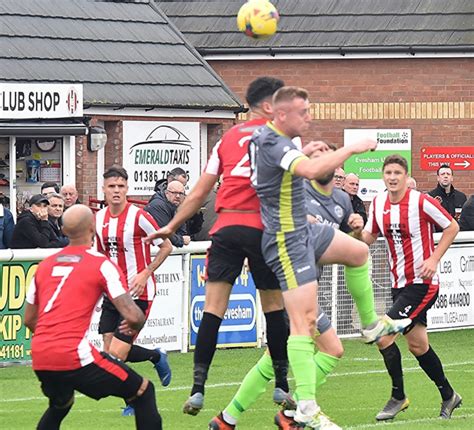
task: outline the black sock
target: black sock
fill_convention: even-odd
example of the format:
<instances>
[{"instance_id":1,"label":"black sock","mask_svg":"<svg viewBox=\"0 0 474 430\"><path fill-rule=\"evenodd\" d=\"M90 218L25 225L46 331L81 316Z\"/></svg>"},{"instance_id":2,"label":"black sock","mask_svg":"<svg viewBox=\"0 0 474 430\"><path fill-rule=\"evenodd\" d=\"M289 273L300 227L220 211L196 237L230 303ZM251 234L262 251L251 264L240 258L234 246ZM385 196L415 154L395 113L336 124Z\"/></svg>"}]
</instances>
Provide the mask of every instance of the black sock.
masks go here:
<instances>
[{"instance_id":1,"label":"black sock","mask_svg":"<svg viewBox=\"0 0 474 430\"><path fill-rule=\"evenodd\" d=\"M66 416L69 412L72 406L72 404L64 409L60 409L50 406L45 412L38 423L37 430L60 430L60 425L62 421Z\"/></svg>"},{"instance_id":2,"label":"black sock","mask_svg":"<svg viewBox=\"0 0 474 430\"><path fill-rule=\"evenodd\" d=\"M396 343L394 343L386 348L380 351L383 357L385 365L391 378L392 382L392 397L398 400L402 400L405 398L403 376L402 366L401 355L400 351Z\"/></svg>"},{"instance_id":3,"label":"black sock","mask_svg":"<svg viewBox=\"0 0 474 430\"><path fill-rule=\"evenodd\" d=\"M428 351L424 354L420 356L416 357L421 367L431 380L435 383L439 390L443 400L449 400L453 395L453 390L447 379L444 374L443 367L439 358L430 345Z\"/></svg>"},{"instance_id":4,"label":"black sock","mask_svg":"<svg viewBox=\"0 0 474 430\"><path fill-rule=\"evenodd\" d=\"M148 385L143 394L129 403L135 408L135 414L136 430L162 430L162 420L157 408L156 402L154 385L149 381Z\"/></svg>"},{"instance_id":5,"label":"black sock","mask_svg":"<svg viewBox=\"0 0 474 430\"><path fill-rule=\"evenodd\" d=\"M272 357L272 363L275 375L275 387L280 388L286 392L289 392L289 387L287 379L288 369L287 343L288 335L288 327L285 316L285 310L279 310L277 311L270 312L263 314L265 315L267 330L267 342L271 357Z\"/></svg>"},{"instance_id":6,"label":"black sock","mask_svg":"<svg viewBox=\"0 0 474 430\"><path fill-rule=\"evenodd\" d=\"M160 354L155 350L145 348L136 345L132 345L126 360L128 362L141 362L150 361L154 364L158 363L160 359Z\"/></svg>"},{"instance_id":7,"label":"black sock","mask_svg":"<svg viewBox=\"0 0 474 430\"><path fill-rule=\"evenodd\" d=\"M207 378L209 368L215 352L217 343L218 331L222 321L220 317L210 313L204 312L199 328L196 341L196 346L194 354L194 382L191 392L191 396L197 392L204 394L204 385Z\"/></svg>"}]
</instances>

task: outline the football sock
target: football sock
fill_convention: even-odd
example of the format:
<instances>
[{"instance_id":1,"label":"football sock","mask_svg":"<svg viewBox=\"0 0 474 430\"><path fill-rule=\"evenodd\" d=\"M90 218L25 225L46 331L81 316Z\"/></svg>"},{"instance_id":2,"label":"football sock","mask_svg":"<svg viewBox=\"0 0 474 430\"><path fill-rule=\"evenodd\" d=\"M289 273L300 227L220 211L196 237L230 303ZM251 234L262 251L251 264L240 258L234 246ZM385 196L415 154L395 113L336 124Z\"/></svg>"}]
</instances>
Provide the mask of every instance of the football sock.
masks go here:
<instances>
[{"instance_id":1,"label":"football sock","mask_svg":"<svg viewBox=\"0 0 474 430\"><path fill-rule=\"evenodd\" d=\"M378 318L375 309L373 289L371 280L369 276L369 266L367 261L364 265L357 267L349 267L345 266L345 277L347 288L351 295L356 305L358 311L362 326L366 327L375 322Z\"/></svg>"},{"instance_id":2,"label":"football sock","mask_svg":"<svg viewBox=\"0 0 474 430\"><path fill-rule=\"evenodd\" d=\"M142 395L137 397L129 403L135 408L135 421L137 430L162 430L162 420L156 405L155 390L154 385L149 381L148 385Z\"/></svg>"},{"instance_id":3,"label":"football sock","mask_svg":"<svg viewBox=\"0 0 474 430\"><path fill-rule=\"evenodd\" d=\"M435 383L439 390L443 400L447 400L451 398L454 392L446 377L444 373L442 364L439 358L430 345L428 351L422 355L416 357L421 367L431 380Z\"/></svg>"},{"instance_id":4,"label":"football sock","mask_svg":"<svg viewBox=\"0 0 474 430\"><path fill-rule=\"evenodd\" d=\"M160 353L153 349L149 349L136 345L132 345L126 361L135 363L136 362L141 362L150 361L154 364L158 363L161 357Z\"/></svg>"},{"instance_id":5,"label":"football sock","mask_svg":"<svg viewBox=\"0 0 474 430\"><path fill-rule=\"evenodd\" d=\"M229 424L234 424L239 419L240 415L252 405L265 391L269 381L273 378L274 374L273 370L271 357L265 352L257 363L247 374L243 380L237 392L231 401L224 410L223 416ZM233 423L228 420L228 414L236 421Z\"/></svg>"},{"instance_id":6,"label":"football sock","mask_svg":"<svg viewBox=\"0 0 474 430\"><path fill-rule=\"evenodd\" d=\"M275 378L275 387L280 388L287 393L289 389L287 378L288 368L287 342L288 336L288 326L285 317L285 311L283 310L276 311L265 313L267 332L267 343L272 359Z\"/></svg>"},{"instance_id":7,"label":"football sock","mask_svg":"<svg viewBox=\"0 0 474 430\"><path fill-rule=\"evenodd\" d=\"M218 331L222 321L220 317L210 313L204 312L198 332L196 342L196 346L194 354L194 380L191 395L195 394L197 392L204 394L204 385L207 378L209 368L215 352L217 343Z\"/></svg>"},{"instance_id":8,"label":"football sock","mask_svg":"<svg viewBox=\"0 0 474 430\"><path fill-rule=\"evenodd\" d=\"M324 384L326 380L327 375L331 373L337 365L339 361L339 358L320 351L314 355L314 360L316 364L316 390Z\"/></svg>"},{"instance_id":9,"label":"football sock","mask_svg":"<svg viewBox=\"0 0 474 430\"><path fill-rule=\"evenodd\" d=\"M400 351L395 342L385 349L379 350L383 357L384 362L392 381L392 397L398 400L402 400L405 398L402 366L401 355Z\"/></svg>"},{"instance_id":10,"label":"football sock","mask_svg":"<svg viewBox=\"0 0 474 430\"><path fill-rule=\"evenodd\" d=\"M315 350L313 339L311 336L294 335L290 335L288 339L288 354L289 360L295 380L296 386L295 395L299 402L307 400L311 401L315 401L316 379L316 364L314 360Z\"/></svg>"},{"instance_id":11,"label":"football sock","mask_svg":"<svg viewBox=\"0 0 474 430\"><path fill-rule=\"evenodd\" d=\"M60 409L50 406L45 412L38 423L37 430L59 430L62 421L66 416L69 412L72 406L72 404L64 409Z\"/></svg>"}]
</instances>

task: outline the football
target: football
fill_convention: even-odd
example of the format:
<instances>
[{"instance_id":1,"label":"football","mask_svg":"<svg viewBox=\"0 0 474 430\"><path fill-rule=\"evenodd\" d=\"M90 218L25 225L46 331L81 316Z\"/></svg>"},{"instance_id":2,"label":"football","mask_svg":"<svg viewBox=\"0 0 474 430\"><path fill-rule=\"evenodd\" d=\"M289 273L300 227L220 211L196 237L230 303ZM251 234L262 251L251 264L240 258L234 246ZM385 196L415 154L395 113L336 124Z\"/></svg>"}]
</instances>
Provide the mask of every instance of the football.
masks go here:
<instances>
[{"instance_id":1,"label":"football","mask_svg":"<svg viewBox=\"0 0 474 430\"><path fill-rule=\"evenodd\" d=\"M240 8L237 17L237 25L239 30L252 38L258 39L270 37L276 33L279 19L279 15L274 5L269 0L250 0Z\"/></svg>"}]
</instances>

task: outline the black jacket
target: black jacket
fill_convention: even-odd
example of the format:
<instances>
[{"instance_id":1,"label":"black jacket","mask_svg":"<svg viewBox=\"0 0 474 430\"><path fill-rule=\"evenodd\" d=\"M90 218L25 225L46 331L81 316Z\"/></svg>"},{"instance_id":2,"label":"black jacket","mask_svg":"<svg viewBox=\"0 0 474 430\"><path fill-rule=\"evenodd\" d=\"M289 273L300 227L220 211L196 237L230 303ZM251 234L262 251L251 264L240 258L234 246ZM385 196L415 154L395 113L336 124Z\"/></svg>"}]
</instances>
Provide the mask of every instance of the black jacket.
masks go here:
<instances>
[{"instance_id":1,"label":"black jacket","mask_svg":"<svg viewBox=\"0 0 474 430\"><path fill-rule=\"evenodd\" d=\"M432 190L428 193L430 196L435 197L439 196L442 200L442 206L454 217L456 212L455 209L458 208L462 208L467 199L466 195L460 191L456 190L452 185L451 190L448 194L442 186L438 184L436 188Z\"/></svg>"},{"instance_id":2,"label":"black jacket","mask_svg":"<svg viewBox=\"0 0 474 430\"><path fill-rule=\"evenodd\" d=\"M468 230L474 231L474 195L472 195L466 202L463 207L459 220L460 230L463 231L470 231Z\"/></svg>"},{"instance_id":3,"label":"black jacket","mask_svg":"<svg viewBox=\"0 0 474 430\"><path fill-rule=\"evenodd\" d=\"M59 248L63 246L59 240L58 241L47 220L43 221L38 220L30 210L27 210L19 215L13 234L10 245L11 248L16 249L50 248Z\"/></svg>"},{"instance_id":4,"label":"black jacket","mask_svg":"<svg viewBox=\"0 0 474 430\"><path fill-rule=\"evenodd\" d=\"M367 223L367 215L364 203L363 202L357 195L350 195L349 193L349 197L350 197L353 210L354 213L361 215L363 219L364 225Z\"/></svg>"},{"instance_id":5,"label":"black jacket","mask_svg":"<svg viewBox=\"0 0 474 430\"><path fill-rule=\"evenodd\" d=\"M176 213L177 207L170 202L166 197L163 191L157 191L152 197L149 202L145 207L144 210L151 214L151 215L160 227L166 226ZM184 226L181 226L170 238L170 240L174 246L181 247L184 245L183 236L187 234Z\"/></svg>"},{"instance_id":6,"label":"black jacket","mask_svg":"<svg viewBox=\"0 0 474 430\"><path fill-rule=\"evenodd\" d=\"M54 218L48 217L48 221L56 240L57 240L61 243L61 247L65 247L65 246L69 245L69 241L68 237L63 234L61 227L61 223L59 219L57 223Z\"/></svg>"}]
</instances>

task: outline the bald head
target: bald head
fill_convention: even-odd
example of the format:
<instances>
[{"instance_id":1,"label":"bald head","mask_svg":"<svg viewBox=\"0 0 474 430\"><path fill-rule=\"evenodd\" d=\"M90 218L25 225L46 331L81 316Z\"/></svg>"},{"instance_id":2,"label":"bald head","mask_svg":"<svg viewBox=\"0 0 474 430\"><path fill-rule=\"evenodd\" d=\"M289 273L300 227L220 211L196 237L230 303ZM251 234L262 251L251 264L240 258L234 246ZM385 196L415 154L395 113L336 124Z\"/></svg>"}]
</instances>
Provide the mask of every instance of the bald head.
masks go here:
<instances>
[{"instance_id":1,"label":"bald head","mask_svg":"<svg viewBox=\"0 0 474 430\"><path fill-rule=\"evenodd\" d=\"M95 225L94 216L90 208L82 204L72 205L68 212L65 212L62 219L63 223L63 231L69 238L72 245L90 245L95 232Z\"/></svg>"},{"instance_id":2,"label":"bald head","mask_svg":"<svg viewBox=\"0 0 474 430\"><path fill-rule=\"evenodd\" d=\"M353 196L357 195L359 188L359 178L356 174L352 173L350 173L346 175L344 183L343 188L349 195Z\"/></svg>"},{"instance_id":3,"label":"bald head","mask_svg":"<svg viewBox=\"0 0 474 430\"><path fill-rule=\"evenodd\" d=\"M178 206L180 205L183 200L185 194L185 190L184 186L181 182L177 180L174 180L169 183L168 182L167 188L165 192L165 194L167 198L173 205Z\"/></svg>"}]
</instances>

